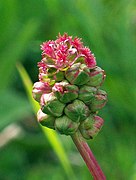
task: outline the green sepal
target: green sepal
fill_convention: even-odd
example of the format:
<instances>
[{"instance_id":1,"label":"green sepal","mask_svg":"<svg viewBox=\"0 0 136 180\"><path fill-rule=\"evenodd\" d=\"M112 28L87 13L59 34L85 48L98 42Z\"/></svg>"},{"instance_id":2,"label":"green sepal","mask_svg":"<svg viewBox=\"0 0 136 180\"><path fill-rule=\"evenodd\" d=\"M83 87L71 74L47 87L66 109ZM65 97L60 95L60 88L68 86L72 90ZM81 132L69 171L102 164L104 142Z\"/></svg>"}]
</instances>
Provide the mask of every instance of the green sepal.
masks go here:
<instances>
[{"instance_id":1,"label":"green sepal","mask_svg":"<svg viewBox=\"0 0 136 180\"><path fill-rule=\"evenodd\" d=\"M90 115L87 119L80 124L79 129L83 137L88 140L91 139L93 139L99 132L103 125L103 121L104 122L102 118L98 116L94 115Z\"/></svg>"},{"instance_id":2,"label":"green sepal","mask_svg":"<svg viewBox=\"0 0 136 180\"><path fill-rule=\"evenodd\" d=\"M58 118L56 118L55 123L55 129L61 134L70 135L74 134L77 130L79 125L79 123L76 123L74 122L66 116L65 115Z\"/></svg>"},{"instance_id":3,"label":"green sepal","mask_svg":"<svg viewBox=\"0 0 136 180\"><path fill-rule=\"evenodd\" d=\"M72 84L78 85L82 85L86 84L89 80L89 70L85 64L77 63L75 64L73 64L70 68L66 70L65 75L66 79Z\"/></svg>"},{"instance_id":4,"label":"green sepal","mask_svg":"<svg viewBox=\"0 0 136 180\"><path fill-rule=\"evenodd\" d=\"M55 78L56 82L58 82L64 80L64 72L62 71L58 71L60 72L56 73Z\"/></svg>"},{"instance_id":5,"label":"green sepal","mask_svg":"<svg viewBox=\"0 0 136 180\"><path fill-rule=\"evenodd\" d=\"M102 90L98 90L97 92L92 99L90 104L89 107L91 111L91 112L95 112L103 108L105 105L107 101L107 93L106 92Z\"/></svg>"},{"instance_id":6,"label":"green sepal","mask_svg":"<svg viewBox=\"0 0 136 180\"><path fill-rule=\"evenodd\" d=\"M84 64L85 62L85 57L83 56L81 56L77 58L75 62L75 63L79 63Z\"/></svg>"},{"instance_id":7,"label":"green sepal","mask_svg":"<svg viewBox=\"0 0 136 180\"><path fill-rule=\"evenodd\" d=\"M64 110L65 113L72 121L77 122L85 120L89 115L90 113L89 108L81 101L76 99L76 101L75 99L72 103L67 105Z\"/></svg>"},{"instance_id":8,"label":"green sepal","mask_svg":"<svg viewBox=\"0 0 136 180\"><path fill-rule=\"evenodd\" d=\"M46 96L42 98L44 98L43 102L44 100L44 105L42 105L42 111L47 114L50 115L57 117L61 116L63 114L63 110L65 106L65 104L64 104L57 99L54 94L55 93L51 93L46 95L44 95Z\"/></svg>"},{"instance_id":9,"label":"green sepal","mask_svg":"<svg viewBox=\"0 0 136 180\"><path fill-rule=\"evenodd\" d=\"M43 126L45 126L52 129L55 129L55 125L54 127L55 121L55 117L50 115L48 115L42 112L42 110L40 109L37 114L37 119L39 123Z\"/></svg>"},{"instance_id":10,"label":"green sepal","mask_svg":"<svg viewBox=\"0 0 136 180\"><path fill-rule=\"evenodd\" d=\"M62 71L58 71L58 73L56 68L49 68L48 71L48 76L50 79L56 81L54 82L59 82L63 80L64 80L64 72Z\"/></svg>"},{"instance_id":11,"label":"green sepal","mask_svg":"<svg viewBox=\"0 0 136 180\"><path fill-rule=\"evenodd\" d=\"M87 85L95 87L100 87L104 81L104 80L106 76L104 70L101 69L101 68L97 66L96 68L92 69L90 69L90 74L89 72L90 79L88 83L87 81Z\"/></svg>"},{"instance_id":12,"label":"green sepal","mask_svg":"<svg viewBox=\"0 0 136 180\"><path fill-rule=\"evenodd\" d=\"M91 101L94 96L95 92L96 94L97 89L93 87L85 85L81 87L79 91L79 94L78 99L82 100L84 103L88 105L88 103L89 105Z\"/></svg>"},{"instance_id":13,"label":"green sepal","mask_svg":"<svg viewBox=\"0 0 136 180\"><path fill-rule=\"evenodd\" d=\"M78 87L75 85L69 84L68 82L64 81L63 81L59 83L56 83L52 89L57 98L63 103L65 103L65 104L70 102L74 100L78 97ZM56 88L59 87L63 90L62 91L58 91L60 90Z\"/></svg>"}]
</instances>

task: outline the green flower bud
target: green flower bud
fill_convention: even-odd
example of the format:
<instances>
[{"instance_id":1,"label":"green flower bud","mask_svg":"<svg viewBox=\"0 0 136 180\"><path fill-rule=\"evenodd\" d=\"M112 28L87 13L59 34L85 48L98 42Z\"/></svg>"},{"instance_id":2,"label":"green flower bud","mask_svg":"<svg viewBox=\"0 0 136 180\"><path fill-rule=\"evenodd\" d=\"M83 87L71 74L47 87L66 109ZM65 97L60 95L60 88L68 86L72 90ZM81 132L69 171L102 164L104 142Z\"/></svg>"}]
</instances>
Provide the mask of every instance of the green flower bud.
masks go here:
<instances>
[{"instance_id":1,"label":"green flower bud","mask_svg":"<svg viewBox=\"0 0 136 180\"><path fill-rule=\"evenodd\" d=\"M101 117L94 115L90 115L86 120L82 122L79 128L82 135L85 139L91 139L95 137L98 133L100 130L102 126L104 121L103 120Z\"/></svg>"},{"instance_id":2,"label":"green flower bud","mask_svg":"<svg viewBox=\"0 0 136 180\"><path fill-rule=\"evenodd\" d=\"M107 93L106 92L102 90L98 90L97 93L98 94L95 94L91 101L90 105L89 106L89 107L91 111L91 112L95 112L104 107L107 101Z\"/></svg>"},{"instance_id":3,"label":"green flower bud","mask_svg":"<svg viewBox=\"0 0 136 180\"><path fill-rule=\"evenodd\" d=\"M54 77L57 83L58 82L64 80L64 72L62 71L60 71L57 73L56 74Z\"/></svg>"},{"instance_id":4,"label":"green flower bud","mask_svg":"<svg viewBox=\"0 0 136 180\"><path fill-rule=\"evenodd\" d=\"M104 72L104 70L103 70L99 67L97 66L96 68L92 69L90 69L90 74L89 72L90 79L88 83L87 84L87 85L95 87L97 87L101 86L104 81L104 80L106 76Z\"/></svg>"},{"instance_id":5,"label":"green flower bud","mask_svg":"<svg viewBox=\"0 0 136 180\"><path fill-rule=\"evenodd\" d=\"M60 101L64 103L68 103L72 101L78 97L78 87L74 85L72 85L65 81L63 81L59 83L55 83L54 88L53 86L52 90L56 96Z\"/></svg>"},{"instance_id":6,"label":"green flower bud","mask_svg":"<svg viewBox=\"0 0 136 180\"><path fill-rule=\"evenodd\" d=\"M57 82L64 80L64 72L62 71L58 71L58 73L56 68L49 68L48 71L48 77L55 80Z\"/></svg>"},{"instance_id":7,"label":"green flower bud","mask_svg":"<svg viewBox=\"0 0 136 180\"><path fill-rule=\"evenodd\" d=\"M71 84L80 85L86 84L89 80L89 70L85 64L77 63L75 64L74 64L69 68L66 70L65 75L66 78Z\"/></svg>"},{"instance_id":8,"label":"green flower bud","mask_svg":"<svg viewBox=\"0 0 136 180\"><path fill-rule=\"evenodd\" d=\"M65 106L65 104L61 103L56 97L53 92L51 93L42 95L41 102L42 107L42 111L47 114L50 115L58 117L62 115L63 114L63 110Z\"/></svg>"},{"instance_id":9,"label":"green flower bud","mask_svg":"<svg viewBox=\"0 0 136 180\"><path fill-rule=\"evenodd\" d=\"M37 119L40 124L49 128L54 129L55 129L54 125L55 121L55 117L48 115L42 112L41 108L37 113Z\"/></svg>"},{"instance_id":10,"label":"green flower bud","mask_svg":"<svg viewBox=\"0 0 136 180\"><path fill-rule=\"evenodd\" d=\"M55 123L55 129L59 131L59 133L67 135L71 135L75 133L78 128L79 124L80 123L76 123L74 122L66 116L64 116L66 115L62 116L58 118L56 118Z\"/></svg>"},{"instance_id":11,"label":"green flower bud","mask_svg":"<svg viewBox=\"0 0 136 180\"><path fill-rule=\"evenodd\" d=\"M80 56L76 59L75 63L79 63L84 64L85 62L86 57L84 56Z\"/></svg>"},{"instance_id":12,"label":"green flower bud","mask_svg":"<svg viewBox=\"0 0 136 180\"><path fill-rule=\"evenodd\" d=\"M75 100L70 104L67 105L64 110L65 114L73 121L77 122L85 120L89 115L90 113L89 109L82 101L75 99L77 100Z\"/></svg>"},{"instance_id":13,"label":"green flower bud","mask_svg":"<svg viewBox=\"0 0 136 180\"><path fill-rule=\"evenodd\" d=\"M88 105L88 103L89 105L91 101L94 96L94 94L96 94L97 89L93 87L85 85L81 87L79 91L79 94L78 99L82 100L84 103Z\"/></svg>"}]
</instances>

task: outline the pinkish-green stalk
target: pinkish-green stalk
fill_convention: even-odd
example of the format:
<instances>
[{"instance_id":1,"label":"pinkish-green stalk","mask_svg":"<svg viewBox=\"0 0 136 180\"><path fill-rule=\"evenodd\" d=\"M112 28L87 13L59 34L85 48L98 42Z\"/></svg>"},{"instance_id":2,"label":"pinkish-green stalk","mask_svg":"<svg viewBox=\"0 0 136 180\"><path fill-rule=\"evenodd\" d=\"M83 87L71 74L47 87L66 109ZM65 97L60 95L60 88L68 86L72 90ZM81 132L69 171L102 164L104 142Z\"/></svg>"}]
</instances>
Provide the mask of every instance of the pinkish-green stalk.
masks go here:
<instances>
[{"instance_id":1,"label":"pinkish-green stalk","mask_svg":"<svg viewBox=\"0 0 136 180\"><path fill-rule=\"evenodd\" d=\"M81 155L85 162L88 168L94 179L95 180L106 180L106 178L104 174L96 160L90 148L86 142L82 137L79 131L75 133L76 134L71 135L73 141Z\"/></svg>"}]
</instances>

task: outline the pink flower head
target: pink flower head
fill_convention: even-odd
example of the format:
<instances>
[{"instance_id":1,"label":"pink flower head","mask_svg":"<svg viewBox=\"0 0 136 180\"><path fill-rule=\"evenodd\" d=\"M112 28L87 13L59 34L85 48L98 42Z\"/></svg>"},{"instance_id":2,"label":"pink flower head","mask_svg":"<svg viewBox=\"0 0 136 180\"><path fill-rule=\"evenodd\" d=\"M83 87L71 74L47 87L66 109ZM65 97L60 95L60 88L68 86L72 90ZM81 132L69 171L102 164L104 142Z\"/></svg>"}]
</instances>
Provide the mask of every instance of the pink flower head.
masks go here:
<instances>
[{"instance_id":1,"label":"pink flower head","mask_svg":"<svg viewBox=\"0 0 136 180\"><path fill-rule=\"evenodd\" d=\"M71 35L69 37L67 33L64 33L64 35L58 35L57 39L53 41L49 40L50 41L45 42L41 45L42 55L42 60L38 64L40 74L45 73L46 75L47 70L50 68L55 68L57 72L59 71L63 71L71 66L77 61L81 58L81 59L85 61L83 63L87 65L88 67L93 69L96 65L95 57L94 56L91 52L89 48L85 47L84 47L83 43L80 38L75 37L73 40Z\"/></svg>"},{"instance_id":2,"label":"pink flower head","mask_svg":"<svg viewBox=\"0 0 136 180\"><path fill-rule=\"evenodd\" d=\"M93 68L96 66L96 62L95 59L94 54L92 54L89 48L85 47L80 49L80 53L85 57L85 62L88 67L90 68L94 67Z\"/></svg>"},{"instance_id":3,"label":"pink flower head","mask_svg":"<svg viewBox=\"0 0 136 180\"><path fill-rule=\"evenodd\" d=\"M75 37L73 41L72 40L72 44L76 49L80 50L80 48L83 48L83 42L80 41L83 39Z\"/></svg>"},{"instance_id":4,"label":"pink flower head","mask_svg":"<svg viewBox=\"0 0 136 180\"><path fill-rule=\"evenodd\" d=\"M68 36L67 32L66 34L65 32L64 35L62 35L59 33L56 40L56 43L69 42L71 43L72 41L72 36Z\"/></svg>"}]
</instances>

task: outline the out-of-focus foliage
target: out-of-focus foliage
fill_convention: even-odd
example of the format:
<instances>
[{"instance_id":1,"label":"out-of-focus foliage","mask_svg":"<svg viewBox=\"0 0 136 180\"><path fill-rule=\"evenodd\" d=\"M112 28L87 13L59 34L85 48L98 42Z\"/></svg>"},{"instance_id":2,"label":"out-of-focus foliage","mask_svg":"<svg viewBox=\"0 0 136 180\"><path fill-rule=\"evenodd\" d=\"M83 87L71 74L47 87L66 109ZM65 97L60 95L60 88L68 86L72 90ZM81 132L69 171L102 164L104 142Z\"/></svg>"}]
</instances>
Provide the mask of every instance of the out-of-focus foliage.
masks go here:
<instances>
[{"instance_id":1,"label":"out-of-focus foliage","mask_svg":"<svg viewBox=\"0 0 136 180\"><path fill-rule=\"evenodd\" d=\"M136 2L133 0L115 0L110 1L104 0L75 0L77 1L69 0L39 0L41 1L24 0L20 1L14 0L1 0L0 5L0 13L1 17L0 26L0 93L1 100L0 111L0 144L1 148L0 159L0 179L6 180L13 179L32 179L36 180L41 179L61 180L66 179L65 173L51 147L49 143L42 133L40 129L35 122L35 116L34 116L26 95L20 78L15 66L17 62L22 62L34 83L37 79L38 70L36 66L41 57L40 44L44 41L55 38L59 31L62 35L65 31L70 35L82 37L86 46L89 46L96 57L98 65L105 69L107 77L103 87L108 93L109 102L100 115L105 119L105 124L100 134L93 140L89 142L95 155L106 175L108 179L114 180L115 179L135 179L136 161L135 150L136 152L136 143L135 139L136 129L136 115L135 111L136 103L136 75L135 71L136 61ZM70 160L74 171L78 179L90 180L90 175L69 137L60 136ZM11 132L5 131L8 126L14 123L21 128L21 132L11 141L2 146L1 139L9 137Z\"/></svg>"}]
</instances>

